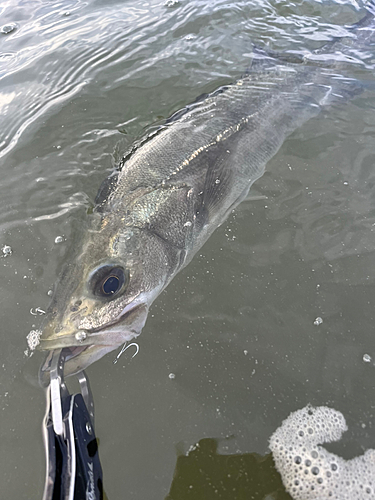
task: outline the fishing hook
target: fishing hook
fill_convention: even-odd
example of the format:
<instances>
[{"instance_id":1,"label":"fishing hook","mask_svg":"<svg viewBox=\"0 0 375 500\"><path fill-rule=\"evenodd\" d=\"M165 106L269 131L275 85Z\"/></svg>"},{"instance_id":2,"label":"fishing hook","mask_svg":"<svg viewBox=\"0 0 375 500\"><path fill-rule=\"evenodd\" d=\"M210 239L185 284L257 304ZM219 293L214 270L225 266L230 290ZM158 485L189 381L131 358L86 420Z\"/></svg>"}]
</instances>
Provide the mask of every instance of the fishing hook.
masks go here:
<instances>
[{"instance_id":1,"label":"fishing hook","mask_svg":"<svg viewBox=\"0 0 375 500\"><path fill-rule=\"evenodd\" d=\"M134 346L136 347L136 351L133 355L131 359L135 357L138 354L139 350L140 349L138 344L134 342L128 345L124 344L121 350L114 361L113 360L113 364L116 364L120 357L129 347Z\"/></svg>"}]
</instances>

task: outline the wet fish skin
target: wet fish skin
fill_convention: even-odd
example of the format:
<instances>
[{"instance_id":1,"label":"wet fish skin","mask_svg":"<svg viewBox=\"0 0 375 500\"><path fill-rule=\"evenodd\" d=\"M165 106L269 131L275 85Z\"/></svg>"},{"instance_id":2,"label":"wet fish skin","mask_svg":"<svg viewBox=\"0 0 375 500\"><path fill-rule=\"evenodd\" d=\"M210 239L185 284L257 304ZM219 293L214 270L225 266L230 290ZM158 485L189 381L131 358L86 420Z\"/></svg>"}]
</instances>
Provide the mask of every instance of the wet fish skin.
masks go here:
<instances>
[{"instance_id":1,"label":"wet fish skin","mask_svg":"<svg viewBox=\"0 0 375 500\"><path fill-rule=\"evenodd\" d=\"M144 326L150 305L176 274L189 263L196 252L233 209L246 197L253 182L263 175L266 163L275 155L288 135L333 102L342 102L361 91L359 84L345 75L345 66L324 68L298 63L281 62L259 51L255 56L253 66L246 76L234 83L221 88L201 101L191 105L173 118L152 137L145 141L123 162L121 170L105 181L98 194L97 205L76 257L68 265L55 292L41 340L40 349L78 346L82 352L66 361L65 370L67 375L77 372L125 342L138 336ZM105 296L96 289L117 269L126 282L118 292Z\"/></svg>"}]
</instances>

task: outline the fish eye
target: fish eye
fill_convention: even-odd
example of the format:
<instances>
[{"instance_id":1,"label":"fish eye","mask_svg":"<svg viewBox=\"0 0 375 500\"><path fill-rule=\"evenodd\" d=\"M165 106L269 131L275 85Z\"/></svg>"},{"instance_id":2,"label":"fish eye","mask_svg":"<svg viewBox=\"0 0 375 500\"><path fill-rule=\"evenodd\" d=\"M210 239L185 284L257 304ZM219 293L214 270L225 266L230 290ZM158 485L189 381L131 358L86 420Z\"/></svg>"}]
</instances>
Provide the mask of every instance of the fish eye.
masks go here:
<instances>
[{"instance_id":1,"label":"fish eye","mask_svg":"<svg viewBox=\"0 0 375 500\"><path fill-rule=\"evenodd\" d=\"M102 285L102 290L105 295L110 295L116 293L120 287L120 280L118 276L111 276L107 278L106 279Z\"/></svg>"},{"instance_id":2,"label":"fish eye","mask_svg":"<svg viewBox=\"0 0 375 500\"><path fill-rule=\"evenodd\" d=\"M127 276L125 272L121 267L103 266L97 270L93 275L90 280L91 288L94 294L101 297L111 299L118 295L124 288L128 281Z\"/></svg>"}]
</instances>

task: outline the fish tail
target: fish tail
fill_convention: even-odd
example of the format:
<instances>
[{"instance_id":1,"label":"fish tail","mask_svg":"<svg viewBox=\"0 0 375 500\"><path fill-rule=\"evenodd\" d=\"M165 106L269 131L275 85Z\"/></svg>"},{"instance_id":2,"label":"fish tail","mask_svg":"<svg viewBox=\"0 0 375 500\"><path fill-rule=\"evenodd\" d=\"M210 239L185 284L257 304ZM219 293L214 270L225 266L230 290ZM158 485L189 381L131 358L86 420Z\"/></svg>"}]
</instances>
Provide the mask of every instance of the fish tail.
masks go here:
<instances>
[{"instance_id":1,"label":"fish tail","mask_svg":"<svg viewBox=\"0 0 375 500\"><path fill-rule=\"evenodd\" d=\"M364 5L364 7L367 11L364 17L360 20L351 26L350 27L349 29L354 31L361 28L365 28L375 24L375 0L368 0Z\"/></svg>"}]
</instances>

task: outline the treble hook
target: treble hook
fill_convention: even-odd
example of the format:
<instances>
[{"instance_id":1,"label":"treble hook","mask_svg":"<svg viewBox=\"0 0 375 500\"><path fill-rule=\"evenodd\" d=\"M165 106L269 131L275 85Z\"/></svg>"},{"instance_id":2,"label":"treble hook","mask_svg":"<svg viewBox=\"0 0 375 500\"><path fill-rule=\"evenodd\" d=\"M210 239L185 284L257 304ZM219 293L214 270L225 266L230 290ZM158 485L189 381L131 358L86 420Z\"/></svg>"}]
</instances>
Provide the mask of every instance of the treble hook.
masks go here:
<instances>
[{"instance_id":1,"label":"treble hook","mask_svg":"<svg viewBox=\"0 0 375 500\"><path fill-rule=\"evenodd\" d=\"M113 364L116 364L118 361L120 357L129 347L134 346L136 347L136 351L133 355L131 359L135 357L138 354L139 350L139 346L138 344L134 342L128 345L126 345L126 341L116 358L113 362Z\"/></svg>"},{"instance_id":2,"label":"treble hook","mask_svg":"<svg viewBox=\"0 0 375 500\"><path fill-rule=\"evenodd\" d=\"M30 314L34 315L35 316L39 314L40 315L46 314L46 311L43 310L39 307L37 307L34 312L33 308L30 309Z\"/></svg>"}]
</instances>

